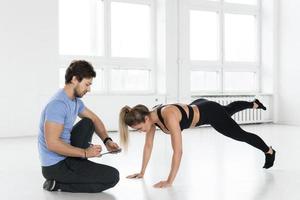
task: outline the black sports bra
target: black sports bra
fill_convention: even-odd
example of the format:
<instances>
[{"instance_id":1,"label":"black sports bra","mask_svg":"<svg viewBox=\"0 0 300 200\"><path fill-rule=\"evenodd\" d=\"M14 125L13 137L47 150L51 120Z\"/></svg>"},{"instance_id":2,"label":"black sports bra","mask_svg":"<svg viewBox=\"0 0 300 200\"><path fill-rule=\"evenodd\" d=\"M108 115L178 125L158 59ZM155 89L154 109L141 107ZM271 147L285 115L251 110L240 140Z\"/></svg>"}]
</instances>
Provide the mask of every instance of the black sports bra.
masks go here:
<instances>
[{"instance_id":1,"label":"black sports bra","mask_svg":"<svg viewBox=\"0 0 300 200\"><path fill-rule=\"evenodd\" d=\"M189 105L187 105L189 110L189 116L188 118L187 114L183 108L179 105L175 104L170 104L175 106L180 110L182 117L182 118L180 122L180 126L181 130L182 130L186 129L190 127L193 120L194 114L193 108ZM164 120L161 114L161 110L165 105L158 107L157 110L158 117L161 122L165 127L168 130L164 122ZM154 124L162 130L162 128L156 123Z\"/></svg>"}]
</instances>

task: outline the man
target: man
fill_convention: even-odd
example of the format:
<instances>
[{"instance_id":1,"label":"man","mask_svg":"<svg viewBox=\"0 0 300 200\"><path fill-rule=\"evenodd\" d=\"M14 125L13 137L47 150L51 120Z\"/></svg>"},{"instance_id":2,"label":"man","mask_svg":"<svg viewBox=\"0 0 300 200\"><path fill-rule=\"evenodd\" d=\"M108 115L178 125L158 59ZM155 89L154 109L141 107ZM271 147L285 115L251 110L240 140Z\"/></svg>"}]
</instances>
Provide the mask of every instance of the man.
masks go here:
<instances>
[{"instance_id":1,"label":"man","mask_svg":"<svg viewBox=\"0 0 300 200\"><path fill-rule=\"evenodd\" d=\"M42 166L42 173L46 180L43 186L44 190L53 191L80 192L100 192L116 185L119 180L119 172L115 168L105 165L95 163L88 160L90 158L99 156L102 149L100 145L93 145L90 143L94 132L101 138L108 151L118 150L119 146L109 137L102 121L90 110L85 106L80 98L90 91L93 79L97 76L92 65L85 61L80 60L78 61L73 61L67 69L65 76L65 86L56 93L47 104L42 112L39 128L38 145L39 153ZM81 119L73 128L73 125L78 115Z\"/></svg>"}]
</instances>

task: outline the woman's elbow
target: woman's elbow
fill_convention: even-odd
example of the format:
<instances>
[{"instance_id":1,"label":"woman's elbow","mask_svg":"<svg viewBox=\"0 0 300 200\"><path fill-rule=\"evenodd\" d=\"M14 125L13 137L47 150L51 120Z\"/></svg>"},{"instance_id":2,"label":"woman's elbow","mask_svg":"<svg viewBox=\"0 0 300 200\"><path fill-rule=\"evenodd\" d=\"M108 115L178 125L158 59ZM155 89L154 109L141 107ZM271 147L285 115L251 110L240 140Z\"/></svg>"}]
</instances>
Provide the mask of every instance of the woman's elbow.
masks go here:
<instances>
[{"instance_id":1,"label":"woman's elbow","mask_svg":"<svg viewBox=\"0 0 300 200\"><path fill-rule=\"evenodd\" d=\"M175 149L174 154L178 156L182 156L183 155L183 151L181 150L176 150Z\"/></svg>"}]
</instances>

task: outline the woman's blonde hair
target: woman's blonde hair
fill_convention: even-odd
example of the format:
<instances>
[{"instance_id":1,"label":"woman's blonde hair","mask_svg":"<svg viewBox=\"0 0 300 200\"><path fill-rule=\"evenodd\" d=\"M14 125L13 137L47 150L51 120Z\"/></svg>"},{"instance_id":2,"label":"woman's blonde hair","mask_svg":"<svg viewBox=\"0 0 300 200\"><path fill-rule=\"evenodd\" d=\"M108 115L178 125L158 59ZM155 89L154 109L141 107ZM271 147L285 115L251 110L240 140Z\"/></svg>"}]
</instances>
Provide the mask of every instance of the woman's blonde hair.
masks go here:
<instances>
[{"instance_id":1,"label":"woman's blonde hair","mask_svg":"<svg viewBox=\"0 0 300 200\"><path fill-rule=\"evenodd\" d=\"M137 105L132 108L128 106L124 106L121 110L119 116L119 125L120 141L121 145L126 149L127 149L129 140L128 126L131 126L136 125L140 123L145 122L145 116L147 116L150 114L149 109L145 106L140 104L138 105Z\"/></svg>"}]
</instances>

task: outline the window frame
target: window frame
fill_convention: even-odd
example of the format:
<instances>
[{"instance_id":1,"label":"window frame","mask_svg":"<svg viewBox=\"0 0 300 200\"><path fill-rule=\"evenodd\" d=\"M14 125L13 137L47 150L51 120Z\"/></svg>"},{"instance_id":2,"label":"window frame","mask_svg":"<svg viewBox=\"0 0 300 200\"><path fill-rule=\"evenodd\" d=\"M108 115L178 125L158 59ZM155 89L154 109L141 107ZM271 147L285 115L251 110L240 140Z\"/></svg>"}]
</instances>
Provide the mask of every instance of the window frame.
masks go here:
<instances>
[{"instance_id":1,"label":"window frame","mask_svg":"<svg viewBox=\"0 0 300 200\"><path fill-rule=\"evenodd\" d=\"M95 69L103 69L104 75L103 85L104 89L100 92L99 90L95 91L92 90L91 94L109 95L120 94L156 94L156 76L157 69L155 68L156 62L156 7L155 0L101 0L103 3L103 17L104 21L103 28L104 32L103 35L104 45L103 43L104 55L102 56L98 56L93 55L89 56L83 55L59 55L59 64L60 68L67 68L72 60L79 60L81 59L86 60L92 63ZM111 3L113 2L127 3L147 5L150 6L150 50L149 48L150 54L149 58L129 57L111 57ZM150 76L150 87L148 90L140 91L121 91L115 92L110 89L110 70L117 68L122 69L143 69L151 71ZM97 23L97 16L96 5L94 10L92 12L92 19L91 23L94 24L92 31L94 33L92 39L95 46L93 46L94 51L97 52L97 32L99 23Z\"/></svg>"},{"instance_id":2,"label":"window frame","mask_svg":"<svg viewBox=\"0 0 300 200\"><path fill-rule=\"evenodd\" d=\"M231 91L225 89L224 80L224 73L228 71L234 71L238 72L242 71L253 72L257 73L256 88L250 93L258 93L261 89L261 77L260 73L261 69L261 1L257 0L257 5L253 5L232 3L228 3L223 0L217 1L193 0L187 0L189 1L179 3L179 28L180 26L179 35L179 70L181 71L180 84L184 85L180 89L190 91L190 96L205 94L235 93L233 94L249 93L249 91ZM256 30L256 62L231 62L225 61L225 35L224 31L225 15L226 13L235 14L243 14L256 16ZM207 11L219 13L219 57L217 61L194 60L190 59L189 33L190 29L189 24L189 18L191 10ZM203 71L220 71L219 84L219 89L215 91L203 90L195 91L191 91L190 82L190 78L188 75L192 70Z\"/></svg>"}]
</instances>

